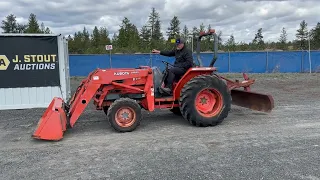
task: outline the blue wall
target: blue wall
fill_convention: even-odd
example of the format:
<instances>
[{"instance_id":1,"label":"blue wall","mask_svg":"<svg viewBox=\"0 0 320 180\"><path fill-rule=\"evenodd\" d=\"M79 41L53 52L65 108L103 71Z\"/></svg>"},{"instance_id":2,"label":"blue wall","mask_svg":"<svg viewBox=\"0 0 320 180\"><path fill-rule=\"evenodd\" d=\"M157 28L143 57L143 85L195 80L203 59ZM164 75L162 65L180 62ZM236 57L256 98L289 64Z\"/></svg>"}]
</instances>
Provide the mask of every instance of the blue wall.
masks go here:
<instances>
[{"instance_id":1,"label":"blue wall","mask_svg":"<svg viewBox=\"0 0 320 180\"><path fill-rule=\"evenodd\" d=\"M215 65L220 73L232 72L264 73L283 72L281 73L292 72L309 72L309 53L306 51L294 51L292 52L240 52L220 53L218 55L218 59ZM109 55L70 55L70 76L85 76L96 68L110 68ZM150 65L150 54L132 54L130 55L114 54L112 56L112 68L134 68L143 65ZM312 72L320 72L320 51L311 51L311 66ZM158 66L163 70L164 66L161 60L165 60L171 62L175 59L152 54L151 56L152 62L152 66ZM208 66L213 56L212 53L202 53L201 56L204 65ZM193 58L197 58L195 54Z\"/></svg>"}]
</instances>

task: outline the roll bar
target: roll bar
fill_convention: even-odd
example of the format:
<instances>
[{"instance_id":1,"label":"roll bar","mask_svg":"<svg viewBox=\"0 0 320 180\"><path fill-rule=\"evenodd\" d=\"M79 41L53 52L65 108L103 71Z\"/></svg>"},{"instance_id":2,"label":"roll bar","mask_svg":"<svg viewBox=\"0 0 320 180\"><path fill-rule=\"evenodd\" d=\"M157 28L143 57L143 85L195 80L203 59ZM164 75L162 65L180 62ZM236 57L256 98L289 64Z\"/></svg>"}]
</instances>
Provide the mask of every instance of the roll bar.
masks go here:
<instances>
[{"instance_id":1,"label":"roll bar","mask_svg":"<svg viewBox=\"0 0 320 180\"><path fill-rule=\"evenodd\" d=\"M203 65L202 61L200 57L200 46L201 38L207 36L209 36L213 35L214 37L214 54L213 58L210 63L209 67L213 67L213 66L215 63L218 57L217 58L218 44L218 37L216 33L215 34L215 29L211 29L206 32L202 31L200 32L198 37L197 40L197 47L196 49L197 53L197 57L198 65L201 67L203 67Z\"/></svg>"}]
</instances>

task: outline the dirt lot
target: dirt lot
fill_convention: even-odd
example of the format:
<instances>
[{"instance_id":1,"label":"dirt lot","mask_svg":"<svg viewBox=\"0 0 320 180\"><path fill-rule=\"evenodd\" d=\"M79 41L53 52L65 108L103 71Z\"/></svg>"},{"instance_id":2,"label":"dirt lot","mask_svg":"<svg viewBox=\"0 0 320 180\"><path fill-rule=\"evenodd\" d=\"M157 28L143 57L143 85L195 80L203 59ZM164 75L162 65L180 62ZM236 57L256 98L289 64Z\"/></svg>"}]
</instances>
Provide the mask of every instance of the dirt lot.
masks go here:
<instances>
[{"instance_id":1,"label":"dirt lot","mask_svg":"<svg viewBox=\"0 0 320 180\"><path fill-rule=\"evenodd\" d=\"M275 101L275 110L270 114L261 113L234 106L229 116L221 125L207 128L193 127L180 117L174 115L164 110L151 113L144 112L144 119L141 125L136 131L129 133L116 133L108 124L104 113L96 110L91 106L87 108L72 130L68 131L62 141L53 143L33 140L31 136L44 109L40 109L8 111L0 111L0 145L0 179L144 179L247 179L320 179L320 74L311 75L307 74L269 74L267 75L252 75L257 79L257 83L253 86L253 90L273 94ZM72 79L73 91L77 86L80 79ZM228 77L242 77L237 74Z\"/></svg>"}]
</instances>

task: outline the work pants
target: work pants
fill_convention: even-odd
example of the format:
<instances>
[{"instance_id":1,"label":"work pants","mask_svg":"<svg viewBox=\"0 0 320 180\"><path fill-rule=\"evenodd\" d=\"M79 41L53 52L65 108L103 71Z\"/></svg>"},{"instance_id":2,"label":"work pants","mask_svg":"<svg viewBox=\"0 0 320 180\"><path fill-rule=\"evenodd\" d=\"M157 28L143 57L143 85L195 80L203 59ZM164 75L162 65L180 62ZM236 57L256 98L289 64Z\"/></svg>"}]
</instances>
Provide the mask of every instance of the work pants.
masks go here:
<instances>
[{"instance_id":1,"label":"work pants","mask_svg":"<svg viewBox=\"0 0 320 180\"><path fill-rule=\"evenodd\" d=\"M176 80L177 81L185 74L186 70L184 68L176 67L171 67L168 71L168 75L166 79L166 87L172 89L173 82Z\"/></svg>"}]
</instances>

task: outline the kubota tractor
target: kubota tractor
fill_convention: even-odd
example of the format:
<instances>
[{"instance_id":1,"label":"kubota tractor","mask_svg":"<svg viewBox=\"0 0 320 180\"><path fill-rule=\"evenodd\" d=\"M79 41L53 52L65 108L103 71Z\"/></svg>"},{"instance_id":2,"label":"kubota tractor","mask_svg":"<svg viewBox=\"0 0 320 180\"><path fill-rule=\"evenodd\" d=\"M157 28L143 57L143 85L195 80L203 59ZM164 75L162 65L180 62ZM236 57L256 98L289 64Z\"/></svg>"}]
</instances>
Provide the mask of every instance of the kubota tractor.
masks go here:
<instances>
[{"instance_id":1,"label":"kubota tractor","mask_svg":"<svg viewBox=\"0 0 320 180\"><path fill-rule=\"evenodd\" d=\"M216 70L213 66L217 59L217 45L218 40L214 29L207 32L201 32L198 37L197 46L197 57L193 67L188 70L173 86L173 95L168 95L161 91L161 87L168 68L170 63L163 61L166 65L166 69L163 74L157 67L142 66L135 68L105 69L97 69L90 73L80 84L72 98L67 102L58 97L54 98L42 116L32 137L36 139L51 140L59 140L63 138L63 134L67 128L73 128L77 120L88 104L92 99L97 110L103 110L106 114L108 120L113 128L120 132L127 132L135 130L139 125L142 119L141 110L142 108L148 111L153 111L157 108L165 109L170 109L174 114L179 114L194 126L211 126L219 124L227 117L232 104L248 108L259 111L269 112L274 108L273 98L269 95L257 93L250 90L250 86L254 83L255 79L249 79L245 73L243 82L233 81L217 74ZM200 42L202 37L214 35L214 56L209 67L204 67L200 58Z\"/></svg>"}]
</instances>

